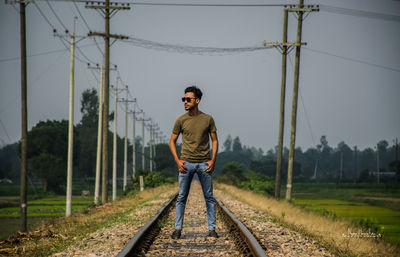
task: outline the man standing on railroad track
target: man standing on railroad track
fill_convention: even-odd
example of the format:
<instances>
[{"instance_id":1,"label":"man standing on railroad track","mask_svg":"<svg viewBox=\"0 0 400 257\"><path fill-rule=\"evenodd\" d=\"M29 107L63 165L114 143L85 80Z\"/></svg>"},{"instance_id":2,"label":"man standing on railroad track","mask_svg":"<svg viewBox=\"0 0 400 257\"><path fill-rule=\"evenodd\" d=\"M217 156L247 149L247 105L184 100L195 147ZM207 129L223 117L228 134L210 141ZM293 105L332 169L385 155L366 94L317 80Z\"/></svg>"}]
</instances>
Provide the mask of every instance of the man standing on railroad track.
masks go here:
<instances>
[{"instance_id":1,"label":"man standing on railroad track","mask_svg":"<svg viewBox=\"0 0 400 257\"><path fill-rule=\"evenodd\" d=\"M214 169L218 150L218 140L216 132L216 127L213 118L209 115L204 113L199 110L198 106L201 100L202 94L201 90L195 86L190 86L185 89L185 96L181 98L187 112L176 120L169 143L169 146L179 171L179 192L176 204L175 225L175 229L171 236L174 240L180 238L183 224L185 207L192 180L195 173L198 175L201 185L206 204L207 223L209 232L207 236L212 237L219 237L215 231L216 223L216 210L215 201L213 196L212 173ZM176 142L180 134L182 134L182 146L180 158L177 153ZM212 143L212 153L211 155L209 137L211 137Z\"/></svg>"}]
</instances>

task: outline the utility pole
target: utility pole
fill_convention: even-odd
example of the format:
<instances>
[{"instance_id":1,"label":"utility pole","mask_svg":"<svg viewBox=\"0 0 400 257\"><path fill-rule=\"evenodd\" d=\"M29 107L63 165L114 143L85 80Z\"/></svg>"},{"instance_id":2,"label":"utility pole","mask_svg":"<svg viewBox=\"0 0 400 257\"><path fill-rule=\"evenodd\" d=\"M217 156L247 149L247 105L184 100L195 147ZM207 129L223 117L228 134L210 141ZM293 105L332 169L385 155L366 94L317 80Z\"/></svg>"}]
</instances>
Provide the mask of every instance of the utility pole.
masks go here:
<instances>
[{"instance_id":1,"label":"utility pole","mask_svg":"<svg viewBox=\"0 0 400 257\"><path fill-rule=\"evenodd\" d=\"M287 52L288 46L282 46L282 70L281 87L280 110L280 117L279 136L278 141L277 164L276 169L275 192L275 199L279 200L280 198L281 175L282 161L283 142L284 126L285 101L286 81L286 70L287 56ZM284 11L283 34L283 43L287 43L288 14L288 10L286 8Z\"/></svg>"},{"instance_id":2,"label":"utility pole","mask_svg":"<svg viewBox=\"0 0 400 257\"><path fill-rule=\"evenodd\" d=\"M66 201L66 217L70 216L72 213L72 187L73 165L73 140L74 136L73 132L74 126L74 73L75 53L74 55L75 49L75 45L81 40L85 38L80 35L81 39L75 43L75 40L78 36L75 35L75 29L77 17L74 17L73 33L70 36L66 30L66 35L57 34L55 30L53 35L61 38L66 37L70 37L70 76L69 99L69 114L68 137L68 144L67 167L67 178Z\"/></svg>"},{"instance_id":3,"label":"utility pole","mask_svg":"<svg viewBox=\"0 0 400 257\"><path fill-rule=\"evenodd\" d=\"M132 136L133 140L132 147L133 147L132 152L132 177L135 178L136 176L136 139L135 141L136 135L136 114L142 113L141 112L136 112L135 109L132 111L131 112L133 116L132 121L133 119L132 132ZM136 102L136 99L133 100Z\"/></svg>"},{"instance_id":4,"label":"utility pole","mask_svg":"<svg viewBox=\"0 0 400 257\"><path fill-rule=\"evenodd\" d=\"M143 114L142 125L142 168L143 172L145 169L145 144L144 146L145 140L145 119Z\"/></svg>"},{"instance_id":5,"label":"utility pole","mask_svg":"<svg viewBox=\"0 0 400 257\"><path fill-rule=\"evenodd\" d=\"M155 127L153 129L153 159L152 157L153 161L154 168L155 172L157 169L157 165L155 161L156 153L156 147L158 144L158 132L160 128L159 129L158 124L155 124Z\"/></svg>"},{"instance_id":6,"label":"utility pole","mask_svg":"<svg viewBox=\"0 0 400 257\"><path fill-rule=\"evenodd\" d=\"M114 89L114 122L113 141L113 161L112 180L112 200L115 201L117 197L117 111L118 95L119 91L117 85Z\"/></svg>"},{"instance_id":7,"label":"utility pole","mask_svg":"<svg viewBox=\"0 0 400 257\"><path fill-rule=\"evenodd\" d=\"M73 134L74 112L74 60L75 38L75 29L71 36L71 40L70 47L71 47L70 54L71 55L70 60L70 89L69 96L70 100L69 105L69 117L68 138L68 153L67 176L67 189L66 212L66 217L70 216L72 211L72 183L73 161ZM75 26L75 18L74 20L74 28Z\"/></svg>"},{"instance_id":8,"label":"utility pole","mask_svg":"<svg viewBox=\"0 0 400 257\"><path fill-rule=\"evenodd\" d=\"M125 103L125 129L124 148L124 164L123 183L123 191L127 190L126 189L127 183L127 166L128 148L127 136L128 124L128 103L131 102L135 102L136 100L134 99L133 101L128 100L128 88L126 85L126 99L122 99Z\"/></svg>"},{"instance_id":9,"label":"utility pole","mask_svg":"<svg viewBox=\"0 0 400 257\"><path fill-rule=\"evenodd\" d=\"M343 150L341 150L340 157L340 169L339 180L341 183L343 176Z\"/></svg>"},{"instance_id":10,"label":"utility pole","mask_svg":"<svg viewBox=\"0 0 400 257\"><path fill-rule=\"evenodd\" d=\"M380 171L379 156L379 146L378 143L376 147L377 153L377 182L379 185L380 181Z\"/></svg>"},{"instance_id":11,"label":"utility pole","mask_svg":"<svg viewBox=\"0 0 400 257\"><path fill-rule=\"evenodd\" d=\"M95 205L100 204L100 187L101 165L101 159L102 139L102 130L103 108L103 100L104 102L103 95L104 89L103 85L104 85L103 81L104 73L104 67L97 64L96 63L96 67L91 67L89 63L88 62L88 67L89 69L93 69L100 70L100 80L99 99L99 103L98 124L97 147L96 160L96 168L94 197L94 201ZM117 69L116 64L114 68L110 68L110 70L115 70Z\"/></svg>"},{"instance_id":12,"label":"utility pole","mask_svg":"<svg viewBox=\"0 0 400 257\"><path fill-rule=\"evenodd\" d=\"M355 157L354 166L353 181L355 183L357 183L357 156L358 152L357 150L357 146L355 146L354 149L354 159Z\"/></svg>"},{"instance_id":13,"label":"utility pole","mask_svg":"<svg viewBox=\"0 0 400 257\"><path fill-rule=\"evenodd\" d=\"M143 112L143 118L139 120L143 121L142 122L142 169L144 172L145 168L145 121L151 121L150 117L149 119L145 119L145 115Z\"/></svg>"},{"instance_id":14,"label":"utility pole","mask_svg":"<svg viewBox=\"0 0 400 257\"><path fill-rule=\"evenodd\" d=\"M107 184L108 176L108 126L109 104L109 88L110 84L109 82L110 60L110 38L121 39L126 39L129 37L118 35L114 35L110 34L110 21L111 15L115 14L116 11L121 10L130 10L129 4L122 3L114 2L110 6L110 0L105 0L105 2L101 1L94 1L86 2L86 8L94 9L102 11L105 19L105 33L95 33L91 32L87 35L92 36L100 36L104 37L105 43L105 77L104 100L103 127L102 131L103 135L102 160L102 168L103 172L102 181L102 202L105 203L108 201L108 188L107 190L108 182Z\"/></svg>"},{"instance_id":15,"label":"utility pole","mask_svg":"<svg viewBox=\"0 0 400 257\"><path fill-rule=\"evenodd\" d=\"M20 0L19 4L20 10L20 41L21 63L21 167L20 190L20 218L21 220L20 229L23 233L27 231L27 166L27 146L28 142L27 125L27 115L28 117L27 108L27 73L26 50L26 20L25 9L26 5L24 1Z\"/></svg>"},{"instance_id":16,"label":"utility pole","mask_svg":"<svg viewBox=\"0 0 400 257\"><path fill-rule=\"evenodd\" d=\"M398 138L396 138L394 142L395 144L395 184L399 183L398 182L398 175L400 166L398 162Z\"/></svg>"},{"instance_id":17,"label":"utility pole","mask_svg":"<svg viewBox=\"0 0 400 257\"><path fill-rule=\"evenodd\" d=\"M152 121L149 125L149 138L150 136L149 143L149 163L150 171L152 174L153 170L153 162L152 164L153 160L153 126Z\"/></svg>"},{"instance_id":18,"label":"utility pole","mask_svg":"<svg viewBox=\"0 0 400 257\"><path fill-rule=\"evenodd\" d=\"M287 183L286 190L286 200L290 201L292 197L291 198L292 188L292 177L293 171L294 155L296 134L297 108L299 83L300 58L300 53L301 45L296 46L295 64L294 85L293 92L291 124L290 143L288 169ZM297 12L298 18L296 43L299 44L301 43L302 29L303 13L306 12L318 11L318 9L311 8L307 9L304 8L304 0L299 0L299 8L294 8L288 9L288 11Z\"/></svg>"},{"instance_id":19,"label":"utility pole","mask_svg":"<svg viewBox=\"0 0 400 257\"><path fill-rule=\"evenodd\" d=\"M95 188L95 193L94 202L96 205L100 203L100 179L101 157L101 153L102 131L102 125L103 103L103 66L101 66L100 69L100 75L101 73L100 80L99 104L98 123L98 133L97 144L96 165L96 169Z\"/></svg>"},{"instance_id":20,"label":"utility pole","mask_svg":"<svg viewBox=\"0 0 400 257\"><path fill-rule=\"evenodd\" d=\"M133 146L132 153L132 177L135 178L136 174L136 144L135 135L136 119L135 110L133 110L132 113L133 117L132 118L133 122L132 127L132 148Z\"/></svg>"}]
</instances>

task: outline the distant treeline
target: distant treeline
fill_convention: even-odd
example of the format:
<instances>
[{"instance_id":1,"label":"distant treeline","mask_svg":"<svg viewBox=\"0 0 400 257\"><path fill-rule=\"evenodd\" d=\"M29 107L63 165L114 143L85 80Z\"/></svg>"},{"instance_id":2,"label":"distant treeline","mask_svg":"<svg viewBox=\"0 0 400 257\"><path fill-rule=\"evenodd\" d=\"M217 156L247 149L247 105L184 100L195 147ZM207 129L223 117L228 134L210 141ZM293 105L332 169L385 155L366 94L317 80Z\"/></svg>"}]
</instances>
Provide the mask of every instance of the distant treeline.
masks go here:
<instances>
[{"instance_id":1,"label":"distant treeline","mask_svg":"<svg viewBox=\"0 0 400 257\"><path fill-rule=\"evenodd\" d=\"M378 152L379 154L379 171L382 173L388 171L394 172L399 170L400 164L398 160L396 167L396 152L395 145L389 146L389 143L385 140L378 142L376 147L363 149L350 148L345 142L341 142L335 147L331 147L328 143L327 137L323 135L320 140L320 144L315 147L311 147L304 151L299 147L295 148L294 167L294 177L295 181L319 180L334 182L339 180L353 182L372 182L376 180L374 173L378 168ZM263 149L258 149L251 147L242 146L239 137L233 138L229 135L223 144L223 151L219 155L217 165L217 173L222 170L223 165L231 161L239 163L243 165L244 170L250 169L252 171L266 175L271 177L275 177L276 167L277 146L273 149L268 150L264 155ZM282 179L286 180L288 162L289 149L285 147L283 151ZM381 181L395 180L392 175L392 178L382 175Z\"/></svg>"},{"instance_id":2,"label":"distant treeline","mask_svg":"<svg viewBox=\"0 0 400 257\"><path fill-rule=\"evenodd\" d=\"M333 182L338 180L355 182L376 181L375 177L369 173L377 171L377 158L379 152L379 172L399 170L399 161L396 166L395 146L384 140L378 142L376 147L361 150L349 147L345 142L341 142L335 147L330 147L326 136L322 136L319 144L304 151L299 147L295 149L294 176L294 182L307 181L313 179ZM47 120L38 122L28 133L28 175L32 178L42 179L44 191L49 190L59 193L65 191L65 184L67 157L68 121ZM74 128L74 178L93 178L95 174L97 138L98 106L98 98L96 89L90 89L83 92L81 99L81 107L82 119ZM232 169L236 166L236 175L251 175L253 179L259 174L273 178L275 177L277 147L264 153L262 149L243 145L238 137L232 138L230 135L222 142L216 165L215 176L226 175L227 170L226 165ZM19 143L15 143L3 147L0 151L0 178L8 178L18 182L20 172ZM157 170L166 177L177 178L176 166L171 155L167 144L157 144L155 161ZM142 167L141 137L137 135L135 139L136 151L136 164L139 174L145 174L149 168L149 146L145 145L145 168ZM121 137L117 136L117 173L119 178L123 175L124 141ZM288 148L283 148L282 181L286 180L288 154ZM132 142L128 142L128 174L132 174ZM112 171L112 147L109 147L109 170ZM109 146L112 146L112 134L109 130ZM395 179L382 177L382 181ZM232 162L236 162L239 166L232 165ZM109 172L110 179L113 172ZM109 120L113 119L112 113Z\"/></svg>"}]
</instances>

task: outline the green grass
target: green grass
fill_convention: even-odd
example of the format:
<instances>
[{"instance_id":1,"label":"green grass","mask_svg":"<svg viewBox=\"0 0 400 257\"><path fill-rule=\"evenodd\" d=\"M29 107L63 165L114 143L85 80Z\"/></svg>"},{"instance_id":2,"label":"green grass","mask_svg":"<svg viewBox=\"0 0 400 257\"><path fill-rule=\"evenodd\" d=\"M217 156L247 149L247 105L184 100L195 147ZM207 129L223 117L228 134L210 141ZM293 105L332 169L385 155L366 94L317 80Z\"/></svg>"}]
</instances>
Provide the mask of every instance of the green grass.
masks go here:
<instances>
[{"instance_id":1,"label":"green grass","mask_svg":"<svg viewBox=\"0 0 400 257\"><path fill-rule=\"evenodd\" d=\"M66 209L66 196L53 196L32 200L28 200L27 209L28 225L33 225L42 220L63 216L65 215ZM20 214L19 199L14 197L1 197L2 202L8 202L10 207L6 207L0 208L0 224L7 224L7 226L0 226L0 240L7 238L10 234L18 231L20 223L20 219L19 218ZM72 197L72 211L74 212L83 210L93 204L93 197Z\"/></svg>"},{"instance_id":2,"label":"green grass","mask_svg":"<svg viewBox=\"0 0 400 257\"><path fill-rule=\"evenodd\" d=\"M293 203L326 216L334 218L341 218L349 220L363 227L364 232L370 231L382 234L384 240L395 245L400 245L400 210L399 203L395 201L376 200L366 199L370 197L399 198L400 194L400 190L392 188L388 189L381 185L377 188L369 188L356 185L360 188L338 186L335 184L301 184L296 186L293 195Z\"/></svg>"}]
</instances>

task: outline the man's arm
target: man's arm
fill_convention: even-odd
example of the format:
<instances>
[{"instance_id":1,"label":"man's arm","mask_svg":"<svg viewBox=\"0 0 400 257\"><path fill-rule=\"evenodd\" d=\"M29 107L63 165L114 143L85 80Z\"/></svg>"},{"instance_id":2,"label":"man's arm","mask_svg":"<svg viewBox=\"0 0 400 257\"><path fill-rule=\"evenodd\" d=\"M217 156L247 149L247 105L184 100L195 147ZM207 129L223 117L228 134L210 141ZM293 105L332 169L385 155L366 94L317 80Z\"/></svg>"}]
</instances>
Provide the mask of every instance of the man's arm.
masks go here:
<instances>
[{"instance_id":1,"label":"man's arm","mask_svg":"<svg viewBox=\"0 0 400 257\"><path fill-rule=\"evenodd\" d=\"M169 146L174 159L177 165L179 172L186 173L187 169L185 165L184 166L184 161L179 159L177 152L176 144L177 138L178 140L179 135L172 133L171 136L169 143Z\"/></svg>"},{"instance_id":2,"label":"man's arm","mask_svg":"<svg viewBox=\"0 0 400 257\"><path fill-rule=\"evenodd\" d=\"M216 157L217 159L218 147L218 138L216 132L211 132L210 134L212 142L212 158L211 160L207 162L208 166L209 167L205 169L205 173L206 171L208 173L213 171L215 167Z\"/></svg>"}]
</instances>

